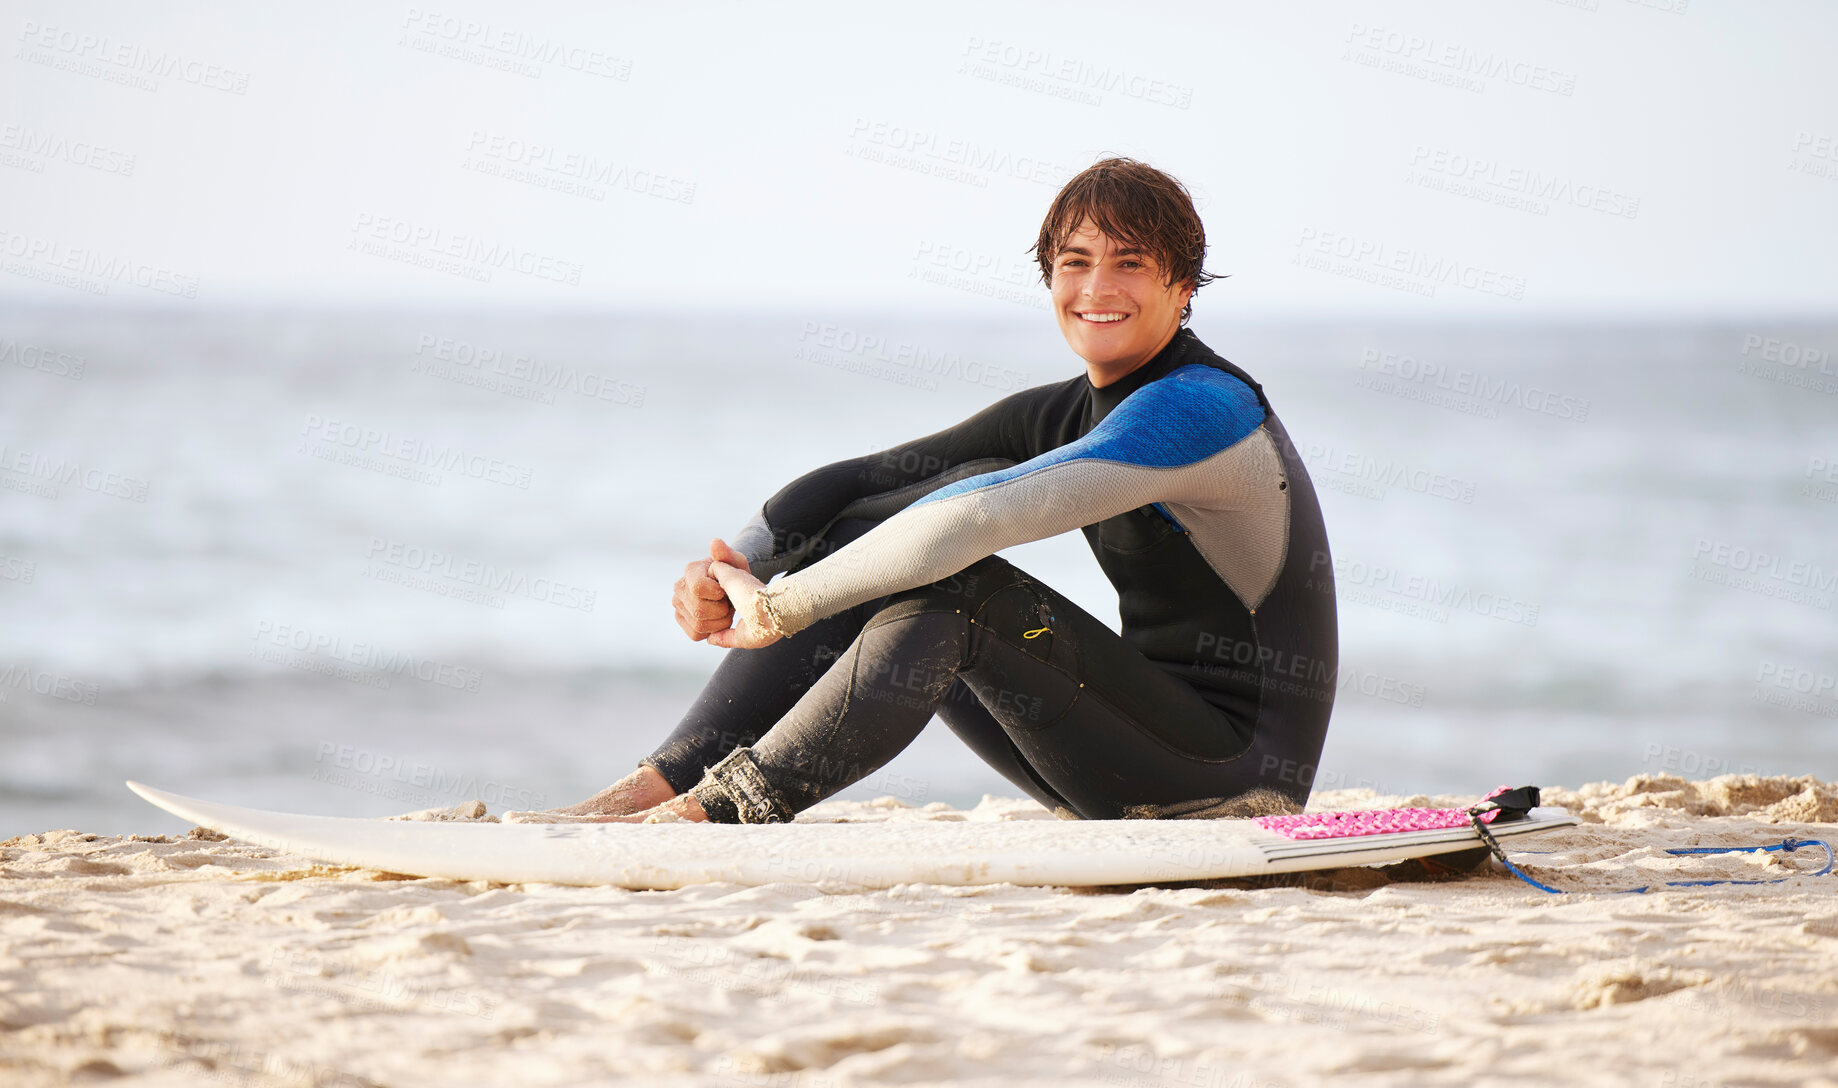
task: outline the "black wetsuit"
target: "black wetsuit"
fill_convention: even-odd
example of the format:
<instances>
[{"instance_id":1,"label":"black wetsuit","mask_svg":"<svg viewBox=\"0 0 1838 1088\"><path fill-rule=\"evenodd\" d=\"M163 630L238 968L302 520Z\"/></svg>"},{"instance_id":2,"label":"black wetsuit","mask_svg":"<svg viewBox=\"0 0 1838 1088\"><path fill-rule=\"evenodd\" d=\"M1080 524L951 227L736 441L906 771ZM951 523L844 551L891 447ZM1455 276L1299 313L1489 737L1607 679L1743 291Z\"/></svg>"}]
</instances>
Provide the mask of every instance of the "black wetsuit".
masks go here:
<instances>
[{"instance_id":1,"label":"black wetsuit","mask_svg":"<svg viewBox=\"0 0 1838 1088\"><path fill-rule=\"evenodd\" d=\"M817 468L776 493L734 541L760 579L791 570L764 592L788 637L760 650L731 650L676 731L646 760L679 792L691 791L716 822L784 820L892 760L936 712L974 751L1019 788L1063 814L1091 818L1222 814L1305 802L1328 724L1338 673L1332 566L1319 506L1305 468L1258 384L1183 329L1151 360L1116 383L1095 389L1084 376L1015 393L957 425L882 452ZM993 552L1079 527L1120 597L1121 635Z\"/></svg>"}]
</instances>

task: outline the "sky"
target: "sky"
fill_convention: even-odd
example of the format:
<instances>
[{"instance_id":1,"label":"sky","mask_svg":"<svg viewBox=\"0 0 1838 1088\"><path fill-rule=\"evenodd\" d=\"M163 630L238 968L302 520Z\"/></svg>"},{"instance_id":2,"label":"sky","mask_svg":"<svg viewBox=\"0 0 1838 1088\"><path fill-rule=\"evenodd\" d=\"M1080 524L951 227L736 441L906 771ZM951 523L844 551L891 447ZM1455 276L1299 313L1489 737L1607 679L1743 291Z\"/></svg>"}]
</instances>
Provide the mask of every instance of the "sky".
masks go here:
<instances>
[{"instance_id":1,"label":"sky","mask_svg":"<svg viewBox=\"0 0 1838 1088\"><path fill-rule=\"evenodd\" d=\"M1057 186L1104 155L1134 156L1173 173L1192 189L1207 226L1214 283L1198 301L1252 316L1384 315L1452 320L1568 316L1830 315L1838 289L1838 7L1822 0L1457 0L1369 4L1169 3L1146 10L1107 4L760 5L756 4L57 4L6 0L0 21L0 304L261 305L930 310L1006 315L1046 305L1027 250Z\"/></svg>"}]
</instances>

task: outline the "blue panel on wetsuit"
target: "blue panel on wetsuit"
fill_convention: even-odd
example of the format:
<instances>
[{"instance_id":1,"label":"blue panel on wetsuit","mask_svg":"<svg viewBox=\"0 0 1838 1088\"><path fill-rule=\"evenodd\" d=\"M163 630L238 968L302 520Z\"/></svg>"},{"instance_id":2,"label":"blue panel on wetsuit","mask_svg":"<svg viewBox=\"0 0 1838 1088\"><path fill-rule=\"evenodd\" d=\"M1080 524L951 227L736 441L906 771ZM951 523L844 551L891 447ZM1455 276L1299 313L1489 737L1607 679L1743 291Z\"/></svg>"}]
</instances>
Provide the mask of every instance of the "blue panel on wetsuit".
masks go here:
<instances>
[{"instance_id":1,"label":"blue panel on wetsuit","mask_svg":"<svg viewBox=\"0 0 1838 1088\"><path fill-rule=\"evenodd\" d=\"M1015 467L965 479L936 490L912 504L917 506L996 485L1059 464L1079 459L1103 460L1149 467L1176 467L1195 463L1232 446L1254 431L1265 419L1265 411L1251 388L1237 377L1210 366L1188 363L1130 395L1085 436Z\"/></svg>"}]
</instances>

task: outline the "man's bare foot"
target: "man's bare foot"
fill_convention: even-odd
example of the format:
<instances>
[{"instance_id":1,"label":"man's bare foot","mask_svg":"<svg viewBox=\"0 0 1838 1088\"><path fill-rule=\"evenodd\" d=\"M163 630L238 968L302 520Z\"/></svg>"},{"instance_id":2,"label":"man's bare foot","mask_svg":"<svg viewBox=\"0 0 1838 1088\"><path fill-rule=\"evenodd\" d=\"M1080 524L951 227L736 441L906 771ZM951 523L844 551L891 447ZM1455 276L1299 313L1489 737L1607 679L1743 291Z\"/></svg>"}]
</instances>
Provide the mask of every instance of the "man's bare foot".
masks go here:
<instances>
[{"instance_id":1,"label":"man's bare foot","mask_svg":"<svg viewBox=\"0 0 1838 1088\"><path fill-rule=\"evenodd\" d=\"M600 822L606 818L641 813L676 797L675 791L657 771L648 765L641 765L637 770L583 802L550 810L505 812L501 818L505 822Z\"/></svg>"},{"instance_id":2,"label":"man's bare foot","mask_svg":"<svg viewBox=\"0 0 1838 1088\"><path fill-rule=\"evenodd\" d=\"M674 797L649 809L635 813L615 814L588 813L582 814L566 813L559 810L543 811L508 812L502 815L502 823L563 823L574 824L623 822L629 823L708 822L706 812L694 797L686 794Z\"/></svg>"}]
</instances>

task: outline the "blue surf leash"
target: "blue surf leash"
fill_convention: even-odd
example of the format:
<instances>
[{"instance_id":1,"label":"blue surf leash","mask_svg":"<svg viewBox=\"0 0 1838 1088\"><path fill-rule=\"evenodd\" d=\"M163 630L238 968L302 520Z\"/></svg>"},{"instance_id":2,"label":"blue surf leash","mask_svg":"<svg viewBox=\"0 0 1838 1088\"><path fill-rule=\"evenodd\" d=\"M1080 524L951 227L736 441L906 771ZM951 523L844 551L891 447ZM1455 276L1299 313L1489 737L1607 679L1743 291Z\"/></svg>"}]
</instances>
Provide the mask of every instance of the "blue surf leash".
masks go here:
<instances>
[{"instance_id":1,"label":"blue surf leash","mask_svg":"<svg viewBox=\"0 0 1838 1088\"><path fill-rule=\"evenodd\" d=\"M1496 859L1511 873L1531 886L1552 894L1570 894L1565 890L1543 883L1526 873L1510 860L1481 817L1485 813L1498 810L1506 820L1521 818L1539 803L1539 788L1521 787L1517 789L1498 792L1466 811L1470 823ZM1774 845L1756 846L1671 848L1666 852L1674 856L1756 852L1793 852L1805 847L1816 846L1826 851L1825 866L1816 872L1795 875L1820 876L1832 873L1834 866L1834 852L1832 846L1821 840L1788 838ZM1758 885L1783 882L1794 877L1755 880L1729 879L1667 881L1664 886L1695 887L1728 884ZM1644 894L1656 885L1619 890L1610 894Z\"/></svg>"}]
</instances>

